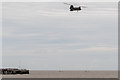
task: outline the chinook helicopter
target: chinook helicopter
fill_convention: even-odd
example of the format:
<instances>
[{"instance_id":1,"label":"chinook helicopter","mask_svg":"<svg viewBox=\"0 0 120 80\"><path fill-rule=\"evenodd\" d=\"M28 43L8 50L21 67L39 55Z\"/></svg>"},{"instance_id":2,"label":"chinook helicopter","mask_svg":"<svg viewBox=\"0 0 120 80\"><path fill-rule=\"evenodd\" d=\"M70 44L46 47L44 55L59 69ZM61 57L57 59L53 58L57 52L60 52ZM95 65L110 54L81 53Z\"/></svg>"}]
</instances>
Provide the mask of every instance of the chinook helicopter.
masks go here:
<instances>
[{"instance_id":1,"label":"chinook helicopter","mask_svg":"<svg viewBox=\"0 0 120 80\"><path fill-rule=\"evenodd\" d=\"M83 9L81 8L87 8L84 6L75 7L71 4L65 3L63 4L70 5L70 11L79 11Z\"/></svg>"}]
</instances>

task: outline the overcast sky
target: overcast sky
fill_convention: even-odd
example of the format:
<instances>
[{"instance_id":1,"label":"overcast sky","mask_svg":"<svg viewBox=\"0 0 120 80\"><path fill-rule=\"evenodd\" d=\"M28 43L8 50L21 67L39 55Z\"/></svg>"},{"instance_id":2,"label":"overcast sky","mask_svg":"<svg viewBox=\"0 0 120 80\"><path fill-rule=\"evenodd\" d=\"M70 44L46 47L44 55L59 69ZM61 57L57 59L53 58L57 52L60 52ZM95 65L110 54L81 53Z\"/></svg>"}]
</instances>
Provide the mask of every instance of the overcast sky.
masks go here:
<instances>
[{"instance_id":1,"label":"overcast sky","mask_svg":"<svg viewBox=\"0 0 120 80\"><path fill-rule=\"evenodd\" d=\"M2 2L119 2L119 0L2 0Z\"/></svg>"},{"instance_id":2,"label":"overcast sky","mask_svg":"<svg viewBox=\"0 0 120 80\"><path fill-rule=\"evenodd\" d=\"M33 2L27 3L18 3L12 2L14 3L3 3L3 19L2 17L3 23L3 67L16 67L32 69L49 70L57 70L61 69L66 70L79 70L83 69L94 70L117 70L118 56L117 47L118 41L118 26L117 20L118 22L117 16L118 18L117 11L117 3L93 3L67 2L76 6L82 5L87 7L88 8L83 8L82 11L76 12L70 12L69 10L69 6L64 4L61 2L48 2L42 3L44 2L32 3Z\"/></svg>"}]
</instances>

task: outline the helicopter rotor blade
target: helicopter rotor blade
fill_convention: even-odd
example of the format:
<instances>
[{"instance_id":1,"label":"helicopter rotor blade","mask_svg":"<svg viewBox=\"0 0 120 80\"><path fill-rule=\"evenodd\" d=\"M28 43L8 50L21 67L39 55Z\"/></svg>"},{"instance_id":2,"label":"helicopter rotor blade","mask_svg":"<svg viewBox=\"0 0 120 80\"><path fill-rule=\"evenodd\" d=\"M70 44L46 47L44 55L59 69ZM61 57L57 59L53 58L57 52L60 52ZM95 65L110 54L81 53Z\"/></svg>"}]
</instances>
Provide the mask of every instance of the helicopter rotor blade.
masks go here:
<instances>
[{"instance_id":1,"label":"helicopter rotor blade","mask_svg":"<svg viewBox=\"0 0 120 80\"><path fill-rule=\"evenodd\" d=\"M68 5L72 5L74 4L65 3L64 4ZM85 6L79 6L83 8L88 8ZM76 3L76 5L77 5L77 4Z\"/></svg>"},{"instance_id":2,"label":"helicopter rotor blade","mask_svg":"<svg viewBox=\"0 0 120 80\"><path fill-rule=\"evenodd\" d=\"M85 6L80 6L83 8L88 8Z\"/></svg>"},{"instance_id":3,"label":"helicopter rotor blade","mask_svg":"<svg viewBox=\"0 0 120 80\"><path fill-rule=\"evenodd\" d=\"M72 4L65 3L63 4L70 5Z\"/></svg>"}]
</instances>

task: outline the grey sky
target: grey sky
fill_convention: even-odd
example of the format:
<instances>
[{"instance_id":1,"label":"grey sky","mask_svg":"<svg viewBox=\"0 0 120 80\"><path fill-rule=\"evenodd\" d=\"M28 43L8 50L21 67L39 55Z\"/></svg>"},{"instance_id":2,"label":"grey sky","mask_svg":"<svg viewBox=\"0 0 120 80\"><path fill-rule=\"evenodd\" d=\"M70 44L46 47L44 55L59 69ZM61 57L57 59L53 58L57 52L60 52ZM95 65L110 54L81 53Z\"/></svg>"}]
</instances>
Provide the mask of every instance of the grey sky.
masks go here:
<instances>
[{"instance_id":1,"label":"grey sky","mask_svg":"<svg viewBox=\"0 0 120 80\"><path fill-rule=\"evenodd\" d=\"M3 3L3 58L3 63L4 67L18 67L20 64L22 68L24 68L45 70L47 69L51 70L52 69L57 70L61 69L70 70L91 69L95 69L99 70L106 69L117 69L117 54L118 56L117 47L118 29L117 16L118 18L117 11L117 3L79 3L71 2L71 4L80 5L84 5L88 7L79 12L70 12L69 10L69 6L63 4L63 3L59 2L57 3L53 2L49 3L49 2L44 3L40 2L36 3L29 2L31 3Z\"/></svg>"},{"instance_id":2,"label":"grey sky","mask_svg":"<svg viewBox=\"0 0 120 80\"><path fill-rule=\"evenodd\" d=\"M3 3L0 3L0 56L1 60L0 58L0 65L1 63L0 67L2 67L2 5L1 4ZM1 77L0 76L0 78L1 78Z\"/></svg>"},{"instance_id":3,"label":"grey sky","mask_svg":"<svg viewBox=\"0 0 120 80\"><path fill-rule=\"evenodd\" d=\"M2 0L2 2L119 2L119 0Z\"/></svg>"}]
</instances>

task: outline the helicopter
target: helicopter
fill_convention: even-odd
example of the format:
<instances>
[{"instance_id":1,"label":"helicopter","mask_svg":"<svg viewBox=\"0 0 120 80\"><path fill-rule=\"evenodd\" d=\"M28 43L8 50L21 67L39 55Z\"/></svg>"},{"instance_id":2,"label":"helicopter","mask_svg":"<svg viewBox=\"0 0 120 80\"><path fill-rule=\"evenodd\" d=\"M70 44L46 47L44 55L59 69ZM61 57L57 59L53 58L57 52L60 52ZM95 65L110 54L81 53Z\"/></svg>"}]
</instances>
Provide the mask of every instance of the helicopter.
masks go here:
<instances>
[{"instance_id":1,"label":"helicopter","mask_svg":"<svg viewBox=\"0 0 120 80\"><path fill-rule=\"evenodd\" d=\"M75 7L71 4L65 3L63 4L70 5L70 9L69 7L70 11L81 11L83 7L84 8L87 8L84 6Z\"/></svg>"}]
</instances>

